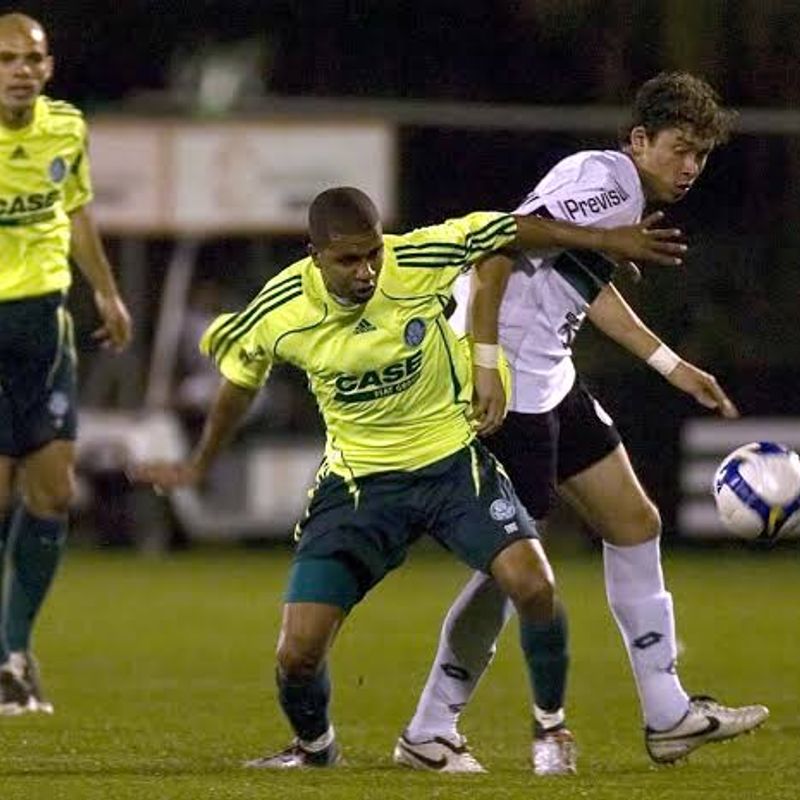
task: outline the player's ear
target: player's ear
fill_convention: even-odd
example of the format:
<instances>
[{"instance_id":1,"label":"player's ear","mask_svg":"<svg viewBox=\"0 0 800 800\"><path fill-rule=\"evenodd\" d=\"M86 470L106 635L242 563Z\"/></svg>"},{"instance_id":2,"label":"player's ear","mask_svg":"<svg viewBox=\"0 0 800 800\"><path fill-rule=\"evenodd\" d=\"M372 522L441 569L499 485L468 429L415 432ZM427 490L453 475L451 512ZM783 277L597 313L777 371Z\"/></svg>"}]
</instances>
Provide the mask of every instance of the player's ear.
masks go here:
<instances>
[{"instance_id":1,"label":"player's ear","mask_svg":"<svg viewBox=\"0 0 800 800\"><path fill-rule=\"evenodd\" d=\"M307 246L307 252L309 256L312 260L316 266L319 266L318 259L318 251L310 241Z\"/></svg>"},{"instance_id":2,"label":"player's ear","mask_svg":"<svg viewBox=\"0 0 800 800\"><path fill-rule=\"evenodd\" d=\"M649 138L645 127L640 125L641 126L636 126L631 129L629 141L631 152L634 156L641 154L644 150L647 144Z\"/></svg>"},{"instance_id":3,"label":"player's ear","mask_svg":"<svg viewBox=\"0 0 800 800\"><path fill-rule=\"evenodd\" d=\"M53 75L54 69L54 60L52 55L48 55L45 60L44 64L45 70L45 82L49 81Z\"/></svg>"}]
</instances>

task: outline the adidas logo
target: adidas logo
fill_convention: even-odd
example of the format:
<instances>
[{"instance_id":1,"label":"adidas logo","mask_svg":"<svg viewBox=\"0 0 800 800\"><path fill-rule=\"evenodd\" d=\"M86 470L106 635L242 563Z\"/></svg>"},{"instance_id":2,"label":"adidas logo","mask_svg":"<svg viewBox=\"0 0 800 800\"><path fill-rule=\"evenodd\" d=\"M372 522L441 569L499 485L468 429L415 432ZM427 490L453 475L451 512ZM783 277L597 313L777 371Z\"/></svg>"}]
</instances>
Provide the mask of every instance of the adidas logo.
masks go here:
<instances>
[{"instance_id":1,"label":"adidas logo","mask_svg":"<svg viewBox=\"0 0 800 800\"><path fill-rule=\"evenodd\" d=\"M18 145L13 151L10 157L12 160L17 159L28 158L28 155L25 149L22 145Z\"/></svg>"},{"instance_id":2,"label":"adidas logo","mask_svg":"<svg viewBox=\"0 0 800 800\"><path fill-rule=\"evenodd\" d=\"M354 334L358 334L370 332L376 330L375 326L370 323L366 318L362 318L359 322L354 329Z\"/></svg>"}]
</instances>

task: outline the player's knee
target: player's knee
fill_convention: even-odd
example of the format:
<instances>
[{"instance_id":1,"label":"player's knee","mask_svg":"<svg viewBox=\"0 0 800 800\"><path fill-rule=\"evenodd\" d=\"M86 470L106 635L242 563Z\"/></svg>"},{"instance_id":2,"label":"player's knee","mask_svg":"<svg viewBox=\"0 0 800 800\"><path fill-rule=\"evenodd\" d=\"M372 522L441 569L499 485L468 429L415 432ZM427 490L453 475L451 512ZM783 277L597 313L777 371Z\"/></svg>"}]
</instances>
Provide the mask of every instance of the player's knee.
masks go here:
<instances>
[{"instance_id":1,"label":"player's knee","mask_svg":"<svg viewBox=\"0 0 800 800\"><path fill-rule=\"evenodd\" d=\"M633 508L628 509L626 513L620 515L614 526L610 536L604 536L610 543L622 546L630 546L642 543L660 537L662 526L660 513L656 505L647 498L643 497L641 502L637 503Z\"/></svg>"},{"instance_id":2,"label":"player's knee","mask_svg":"<svg viewBox=\"0 0 800 800\"><path fill-rule=\"evenodd\" d=\"M74 475L69 472L53 480L39 484L30 484L25 487L24 494L24 503L33 514L43 517L58 517L66 515L75 497L76 487Z\"/></svg>"},{"instance_id":3,"label":"player's knee","mask_svg":"<svg viewBox=\"0 0 800 800\"><path fill-rule=\"evenodd\" d=\"M277 651L277 663L281 674L291 681L309 680L319 671L324 655L324 648L316 646L314 642L296 637L292 638L283 636L279 643Z\"/></svg>"},{"instance_id":4,"label":"player's knee","mask_svg":"<svg viewBox=\"0 0 800 800\"><path fill-rule=\"evenodd\" d=\"M508 594L514 605L520 618L534 622L543 622L551 619L554 613L555 601L555 585L551 574L537 572L527 574L512 582L509 587Z\"/></svg>"}]
</instances>

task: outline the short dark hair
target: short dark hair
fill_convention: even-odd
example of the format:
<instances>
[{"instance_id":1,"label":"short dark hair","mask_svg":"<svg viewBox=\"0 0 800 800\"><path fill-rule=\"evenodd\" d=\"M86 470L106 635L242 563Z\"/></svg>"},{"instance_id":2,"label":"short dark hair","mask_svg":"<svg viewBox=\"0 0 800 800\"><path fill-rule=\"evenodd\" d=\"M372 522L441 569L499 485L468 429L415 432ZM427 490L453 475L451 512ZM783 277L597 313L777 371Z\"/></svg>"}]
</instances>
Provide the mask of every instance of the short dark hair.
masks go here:
<instances>
[{"instance_id":1,"label":"short dark hair","mask_svg":"<svg viewBox=\"0 0 800 800\"><path fill-rule=\"evenodd\" d=\"M325 248L330 242L333 234L355 234L372 231L380 222L379 214L372 200L361 190L351 187L336 187L324 191L315 197L310 206L308 217L309 222L308 231L312 245L319 250Z\"/></svg>"},{"instance_id":2,"label":"short dark hair","mask_svg":"<svg viewBox=\"0 0 800 800\"><path fill-rule=\"evenodd\" d=\"M628 143L631 131L635 127L642 126L650 138L662 131L669 128L688 128L701 139L713 141L714 145L724 143L729 137L736 112L722 107L718 93L704 80L687 72L676 71L672 72L662 72L644 83L637 92L631 110L630 121L620 130L620 141L624 144Z\"/></svg>"}]
</instances>

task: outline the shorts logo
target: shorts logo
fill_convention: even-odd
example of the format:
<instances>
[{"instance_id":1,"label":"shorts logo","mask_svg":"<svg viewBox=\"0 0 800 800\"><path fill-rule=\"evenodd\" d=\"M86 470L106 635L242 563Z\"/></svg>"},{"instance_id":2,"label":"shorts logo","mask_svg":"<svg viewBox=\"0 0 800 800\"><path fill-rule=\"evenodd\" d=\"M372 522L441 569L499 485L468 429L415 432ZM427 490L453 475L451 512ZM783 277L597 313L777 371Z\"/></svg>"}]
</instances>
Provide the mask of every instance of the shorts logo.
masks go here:
<instances>
[{"instance_id":1,"label":"shorts logo","mask_svg":"<svg viewBox=\"0 0 800 800\"><path fill-rule=\"evenodd\" d=\"M491 503L489 510L490 515L495 521L502 522L510 520L514 518L516 514L516 509L514 503L504 498L498 498Z\"/></svg>"},{"instance_id":2,"label":"shorts logo","mask_svg":"<svg viewBox=\"0 0 800 800\"><path fill-rule=\"evenodd\" d=\"M62 157L58 156L53 159L49 166L49 175L52 180L57 183L62 182L66 175L67 169L65 160Z\"/></svg>"},{"instance_id":3,"label":"shorts logo","mask_svg":"<svg viewBox=\"0 0 800 800\"><path fill-rule=\"evenodd\" d=\"M419 318L414 318L409 321L405 327L404 334L404 340L407 345L411 347L417 347L423 340L426 333L426 326L424 321Z\"/></svg>"},{"instance_id":4,"label":"shorts logo","mask_svg":"<svg viewBox=\"0 0 800 800\"><path fill-rule=\"evenodd\" d=\"M66 394L57 390L51 394L48 401L48 411L54 419L54 425L59 428L63 423L63 419L69 408L69 400Z\"/></svg>"}]
</instances>

